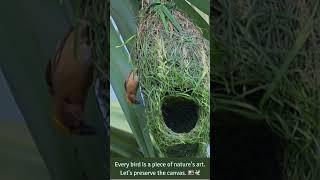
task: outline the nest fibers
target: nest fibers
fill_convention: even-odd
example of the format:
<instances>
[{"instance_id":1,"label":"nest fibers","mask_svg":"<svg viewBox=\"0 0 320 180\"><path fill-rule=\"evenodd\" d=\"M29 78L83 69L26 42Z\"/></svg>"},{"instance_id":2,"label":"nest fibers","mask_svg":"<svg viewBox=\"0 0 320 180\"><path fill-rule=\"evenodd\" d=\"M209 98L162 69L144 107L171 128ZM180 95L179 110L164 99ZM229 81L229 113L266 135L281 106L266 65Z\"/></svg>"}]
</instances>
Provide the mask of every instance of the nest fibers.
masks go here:
<instances>
[{"instance_id":1,"label":"nest fibers","mask_svg":"<svg viewBox=\"0 0 320 180\"><path fill-rule=\"evenodd\" d=\"M109 88L109 76L108 78L109 70L109 51L108 53L109 45L109 37L107 32L108 28L109 11L110 3L109 1L93 0L80 0L80 14L78 18L83 20L87 23L89 31L89 40L91 47L92 55L94 60L95 68L95 91L98 104L104 120L104 127L107 131L106 138L109 134L109 104L109 94L107 89ZM108 140L108 138L105 139Z\"/></svg>"},{"instance_id":2,"label":"nest fibers","mask_svg":"<svg viewBox=\"0 0 320 180\"><path fill-rule=\"evenodd\" d=\"M180 12L176 10L171 10L172 14L183 30L179 33L169 22L169 32L166 31L161 20L157 14L152 12L146 14L142 13L137 33L137 39L132 57L134 66L137 70L139 78L139 82L143 93L147 119L149 128L158 147L164 156L182 157L186 156L205 157L207 144L209 143L209 42L202 35L201 31L185 16Z\"/></svg>"},{"instance_id":3,"label":"nest fibers","mask_svg":"<svg viewBox=\"0 0 320 180\"><path fill-rule=\"evenodd\" d=\"M232 110L256 121L260 119L269 124L273 131L284 140L283 170L285 179L294 180L315 180L320 179L320 79L320 14L319 1L309 1L301 0L297 1L257 0L246 0L232 1L220 0L215 3L213 13L214 18L215 36L228 52L219 63L215 64L214 81L216 87L214 94L217 109Z\"/></svg>"}]
</instances>

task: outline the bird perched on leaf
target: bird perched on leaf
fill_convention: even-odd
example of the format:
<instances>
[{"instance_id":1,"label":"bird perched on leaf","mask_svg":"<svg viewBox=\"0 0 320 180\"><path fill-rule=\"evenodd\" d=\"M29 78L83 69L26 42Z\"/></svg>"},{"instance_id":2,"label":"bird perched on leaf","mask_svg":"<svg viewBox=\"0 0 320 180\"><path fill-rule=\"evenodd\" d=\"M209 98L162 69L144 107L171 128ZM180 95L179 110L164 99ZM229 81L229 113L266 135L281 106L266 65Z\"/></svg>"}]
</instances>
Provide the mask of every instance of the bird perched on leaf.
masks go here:
<instances>
[{"instance_id":1,"label":"bird perched on leaf","mask_svg":"<svg viewBox=\"0 0 320 180\"><path fill-rule=\"evenodd\" d=\"M138 102L136 95L138 87L138 77L134 70L130 72L127 78L124 83L124 87L126 92L126 98L128 102L128 103L135 104L139 104L139 100Z\"/></svg>"},{"instance_id":2,"label":"bird perched on leaf","mask_svg":"<svg viewBox=\"0 0 320 180\"><path fill-rule=\"evenodd\" d=\"M75 28L71 28L61 43L58 43L55 58L48 63L46 73L46 79L49 91L53 98L53 112L55 125L65 130L70 134L79 135L93 135L96 133L94 128L86 123L84 117L85 105L88 92L93 80L93 62L88 34L88 25L81 25L79 28L78 51L75 51L75 41L77 33L76 34Z\"/></svg>"}]
</instances>

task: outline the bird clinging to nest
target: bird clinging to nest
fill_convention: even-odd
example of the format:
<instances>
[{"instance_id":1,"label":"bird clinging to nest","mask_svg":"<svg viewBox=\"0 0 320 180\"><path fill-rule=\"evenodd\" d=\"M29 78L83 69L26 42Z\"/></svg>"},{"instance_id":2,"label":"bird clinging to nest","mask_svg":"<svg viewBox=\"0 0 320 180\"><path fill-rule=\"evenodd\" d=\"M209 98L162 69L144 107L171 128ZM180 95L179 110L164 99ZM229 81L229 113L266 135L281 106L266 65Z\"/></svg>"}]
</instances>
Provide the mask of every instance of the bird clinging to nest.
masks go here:
<instances>
[{"instance_id":1,"label":"bird clinging to nest","mask_svg":"<svg viewBox=\"0 0 320 180\"><path fill-rule=\"evenodd\" d=\"M79 47L77 51L75 51L75 44L76 34L75 28L71 28L61 43L58 43L55 58L50 61L47 66L46 77L47 84L49 88L49 91L53 98L54 118L55 125L67 131L68 133L76 135L92 135L96 134L95 129L86 123L84 117L85 105L88 92L93 80L93 61L88 35L88 25L81 24L79 28Z\"/></svg>"},{"instance_id":2,"label":"bird clinging to nest","mask_svg":"<svg viewBox=\"0 0 320 180\"><path fill-rule=\"evenodd\" d=\"M127 78L124 83L124 87L126 92L126 98L128 102L128 103L135 104L139 104L139 100L138 102L136 95L139 83L138 82L138 77L135 71L134 70L130 72Z\"/></svg>"}]
</instances>

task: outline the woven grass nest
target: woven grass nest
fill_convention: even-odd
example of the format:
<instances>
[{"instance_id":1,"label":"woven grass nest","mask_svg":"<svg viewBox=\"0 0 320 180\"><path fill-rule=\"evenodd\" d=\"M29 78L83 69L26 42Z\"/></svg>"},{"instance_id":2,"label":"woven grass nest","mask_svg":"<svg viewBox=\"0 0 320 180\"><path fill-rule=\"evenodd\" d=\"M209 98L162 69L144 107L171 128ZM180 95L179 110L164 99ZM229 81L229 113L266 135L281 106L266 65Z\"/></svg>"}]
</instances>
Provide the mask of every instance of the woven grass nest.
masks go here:
<instances>
[{"instance_id":1,"label":"woven grass nest","mask_svg":"<svg viewBox=\"0 0 320 180\"><path fill-rule=\"evenodd\" d=\"M86 23L88 27L89 36L89 40L91 47L92 55L94 62L95 71L94 72L94 79L96 80L94 84L97 101L103 118L104 118L104 125L107 130L107 133L109 133L109 99L110 99L108 91L110 85L109 78L109 38L107 30L108 30L108 24L110 1L92 0L81 0L79 6L80 4L79 14L77 19L80 19Z\"/></svg>"},{"instance_id":2,"label":"woven grass nest","mask_svg":"<svg viewBox=\"0 0 320 180\"><path fill-rule=\"evenodd\" d=\"M276 135L283 139L283 178L290 180L313 180L320 179L320 77L320 23L320 10L318 1L307 1L301 0L297 1L257 0L251 1L247 0L231 1L219 0L214 6L213 14L214 18L214 33L217 40L227 52L216 65L213 73L215 88L213 96L215 100L217 109L237 112L252 120L267 123Z\"/></svg>"},{"instance_id":3,"label":"woven grass nest","mask_svg":"<svg viewBox=\"0 0 320 180\"><path fill-rule=\"evenodd\" d=\"M169 24L169 31L166 31L162 22L158 15L153 12L145 13L145 11L141 10L139 23L137 33L137 40L132 55L132 62L137 71L146 109L146 114L149 128L156 143L163 156L180 157L190 156L197 157L205 157L207 144L209 143L209 70L209 42L203 38L201 31L185 16L180 12L174 9L170 9L172 14L183 30L178 32L170 22Z\"/></svg>"},{"instance_id":4,"label":"woven grass nest","mask_svg":"<svg viewBox=\"0 0 320 180\"><path fill-rule=\"evenodd\" d=\"M107 79L108 74L109 70L109 61L108 63L109 56L108 52L109 46L109 37L107 32L108 28L109 9L110 3L109 1L93 0L80 0L80 14L78 18L85 22L88 26L89 32L89 41L90 41L93 54L92 54L95 61L96 67L99 73L103 73L104 78Z\"/></svg>"}]
</instances>

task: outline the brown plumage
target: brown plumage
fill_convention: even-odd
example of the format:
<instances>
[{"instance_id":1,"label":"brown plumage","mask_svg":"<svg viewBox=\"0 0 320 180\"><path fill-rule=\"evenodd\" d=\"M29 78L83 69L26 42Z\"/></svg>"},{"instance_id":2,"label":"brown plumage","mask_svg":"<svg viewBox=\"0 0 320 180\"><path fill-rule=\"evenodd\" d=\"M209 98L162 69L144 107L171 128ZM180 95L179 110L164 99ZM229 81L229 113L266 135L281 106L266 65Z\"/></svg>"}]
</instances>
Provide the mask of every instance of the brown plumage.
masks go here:
<instances>
[{"instance_id":1,"label":"brown plumage","mask_svg":"<svg viewBox=\"0 0 320 180\"><path fill-rule=\"evenodd\" d=\"M56 53L55 58L50 61L47 67L46 78L50 93L53 97L54 119L57 126L72 134L81 135L90 135L95 134L94 128L86 124L84 118L85 105L88 92L93 80L93 65L90 47L88 43L88 31L86 26L80 28L80 36L79 41L80 45L78 54L79 59L75 58L74 49L75 32L72 28L67 34L61 43L59 43Z\"/></svg>"},{"instance_id":2,"label":"brown plumage","mask_svg":"<svg viewBox=\"0 0 320 180\"><path fill-rule=\"evenodd\" d=\"M138 104L139 102L136 97L136 95L138 87L138 76L132 71L131 71L128 76L127 80L125 80L124 86L126 93L126 98L128 102L129 103L134 104Z\"/></svg>"}]
</instances>

